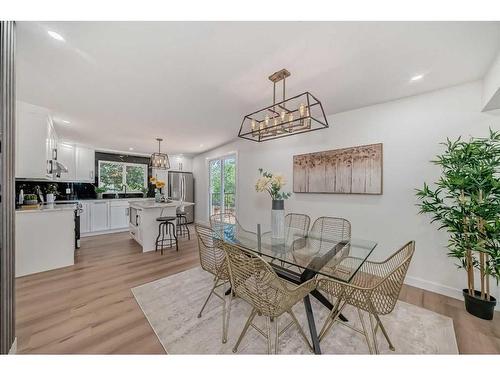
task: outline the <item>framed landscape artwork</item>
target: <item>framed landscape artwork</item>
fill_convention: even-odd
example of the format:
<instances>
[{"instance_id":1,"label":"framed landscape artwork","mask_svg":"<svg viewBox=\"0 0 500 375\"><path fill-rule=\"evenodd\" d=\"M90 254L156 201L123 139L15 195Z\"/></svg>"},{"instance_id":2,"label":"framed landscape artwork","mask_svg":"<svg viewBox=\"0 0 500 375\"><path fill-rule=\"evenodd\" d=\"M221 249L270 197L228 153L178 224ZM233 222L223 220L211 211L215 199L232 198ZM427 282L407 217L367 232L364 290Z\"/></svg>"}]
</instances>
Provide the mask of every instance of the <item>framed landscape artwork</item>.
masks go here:
<instances>
[{"instance_id":1,"label":"framed landscape artwork","mask_svg":"<svg viewBox=\"0 0 500 375\"><path fill-rule=\"evenodd\" d=\"M293 155L293 192L298 193L332 193L355 194L382 194L383 150L382 143L345 148L299 155Z\"/></svg>"}]
</instances>

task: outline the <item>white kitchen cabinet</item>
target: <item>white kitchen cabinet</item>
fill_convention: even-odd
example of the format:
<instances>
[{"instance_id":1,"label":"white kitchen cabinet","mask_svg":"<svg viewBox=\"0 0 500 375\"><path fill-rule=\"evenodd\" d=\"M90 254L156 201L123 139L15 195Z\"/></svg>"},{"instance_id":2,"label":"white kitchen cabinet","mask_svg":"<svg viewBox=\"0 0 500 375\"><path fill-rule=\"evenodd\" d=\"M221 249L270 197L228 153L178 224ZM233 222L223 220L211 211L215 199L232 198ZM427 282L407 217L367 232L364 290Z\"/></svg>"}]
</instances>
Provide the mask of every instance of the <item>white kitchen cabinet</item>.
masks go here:
<instances>
[{"instance_id":1,"label":"white kitchen cabinet","mask_svg":"<svg viewBox=\"0 0 500 375\"><path fill-rule=\"evenodd\" d=\"M46 109L25 103L17 102L16 123L16 171L15 175L17 178L44 179L48 178L48 157L50 153L49 149L53 146L53 140L55 132L52 134L51 124L49 113Z\"/></svg>"},{"instance_id":2,"label":"white kitchen cabinet","mask_svg":"<svg viewBox=\"0 0 500 375\"><path fill-rule=\"evenodd\" d=\"M129 205L128 201L124 201L116 202L111 201L110 204L109 217L110 215L110 229L114 229L127 228L129 220Z\"/></svg>"},{"instance_id":3,"label":"white kitchen cabinet","mask_svg":"<svg viewBox=\"0 0 500 375\"><path fill-rule=\"evenodd\" d=\"M95 150L86 147L76 146L76 180L82 182L86 182L95 183Z\"/></svg>"},{"instance_id":4,"label":"white kitchen cabinet","mask_svg":"<svg viewBox=\"0 0 500 375\"><path fill-rule=\"evenodd\" d=\"M76 181L76 154L75 145L63 142L59 142L57 148L57 160L66 166L69 172L61 172L61 176L57 180L64 181Z\"/></svg>"},{"instance_id":5,"label":"white kitchen cabinet","mask_svg":"<svg viewBox=\"0 0 500 375\"><path fill-rule=\"evenodd\" d=\"M108 201L95 201L90 203L90 213L91 231L93 232L104 231L109 229L109 216L108 218L109 205Z\"/></svg>"},{"instance_id":6,"label":"white kitchen cabinet","mask_svg":"<svg viewBox=\"0 0 500 375\"><path fill-rule=\"evenodd\" d=\"M89 233L91 231L90 218L90 211L91 211L90 207L91 203L87 202L80 202L81 206L82 206L82 210L80 214L80 232L81 234L85 233Z\"/></svg>"}]
</instances>

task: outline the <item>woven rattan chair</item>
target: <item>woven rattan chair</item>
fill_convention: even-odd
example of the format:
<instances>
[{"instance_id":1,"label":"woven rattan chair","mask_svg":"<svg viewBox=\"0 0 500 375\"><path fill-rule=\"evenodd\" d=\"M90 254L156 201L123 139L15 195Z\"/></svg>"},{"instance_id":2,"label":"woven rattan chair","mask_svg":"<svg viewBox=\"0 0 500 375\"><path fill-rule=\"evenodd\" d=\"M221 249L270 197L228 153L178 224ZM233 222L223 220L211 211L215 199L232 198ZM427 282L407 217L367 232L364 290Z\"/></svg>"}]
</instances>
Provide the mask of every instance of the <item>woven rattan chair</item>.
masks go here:
<instances>
[{"instance_id":1,"label":"woven rattan chair","mask_svg":"<svg viewBox=\"0 0 500 375\"><path fill-rule=\"evenodd\" d=\"M349 284L329 278L321 278L318 282L318 289L327 293L335 302L334 307L326 320L319 337L322 341L336 322L347 326L364 335L370 352L379 353L376 336L379 326L386 339L391 350L395 349L379 316L388 314L393 311L396 303L415 249L415 242L411 241L405 245L383 262L364 262ZM338 317L346 305L351 305L357 309L362 328L361 330L341 321ZM359 264L359 259L351 257L345 257L339 266L347 268L351 265ZM371 343L361 310L368 312L371 331Z\"/></svg>"},{"instance_id":2,"label":"woven rattan chair","mask_svg":"<svg viewBox=\"0 0 500 375\"><path fill-rule=\"evenodd\" d=\"M217 292L217 288L224 286L230 281L229 272L224 252L220 247L216 246L216 234L211 228L197 223L195 226L195 230L197 234L199 249L200 262L202 269L214 275L214 284L197 317L200 318L204 309L213 294L222 300L223 308L223 312L222 316L223 322L223 330L222 341L223 343L227 342L227 335L229 320L230 308L226 308L226 299L223 292L222 295Z\"/></svg>"},{"instance_id":3,"label":"woven rattan chair","mask_svg":"<svg viewBox=\"0 0 500 375\"><path fill-rule=\"evenodd\" d=\"M295 324L301 336L312 352L312 348L303 330L292 311L292 307L302 299L315 288L316 280L312 279L298 286L287 282L277 276L271 266L260 257L248 251L231 244L223 243L222 247L225 252L229 267L232 288L234 295L248 302L253 308L239 337L233 349L235 353L250 325L267 339L269 354L272 350L271 325L274 324L275 334L274 352L278 354L279 338L288 328ZM252 322L257 314L266 317L266 325L267 333ZM293 320L280 330L278 320L284 313L288 313Z\"/></svg>"},{"instance_id":4,"label":"woven rattan chair","mask_svg":"<svg viewBox=\"0 0 500 375\"><path fill-rule=\"evenodd\" d=\"M308 215L295 213L290 213L285 216L285 230L289 231L294 229L294 233L303 235L305 237L309 231L310 223L310 218ZM288 238L287 233L285 233L285 238Z\"/></svg>"},{"instance_id":5,"label":"woven rattan chair","mask_svg":"<svg viewBox=\"0 0 500 375\"><path fill-rule=\"evenodd\" d=\"M210 225L213 231L215 231L219 236L219 238L228 237L232 237L236 238L240 237L255 238L256 233L245 230L240 224L237 219L235 215L231 213L226 213L222 212L222 213L215 214L210 216Z\"/></svg>"},{"instance_id":6,"label":"woven rattan chair","mask_svg":"<svg viewBox=\"0 0 500 375\"><path fill-rule=\"evenodd\" d=\"M319 217L314 222L309 232L305 241L301 241L297 240L293 242L292 251L291 253L296 263L307 263L310 259L312 254L323 254L329 251L342 241L346 243L341 252L335 256L339 262L350 253L350 248L349 242L351 238L351 225L349 221L343 218L331 217Z\"/></svg>"},{"instance_id":7,"label":"woven rattan chair","mask_svg":"<svg viewBox=\"0 0 500 375\"><path fill-rule=\"evenodd\" d=\"M319 217L314 222L310 231L311 235L307 242L309 242L308 246L312 247L320 251L325 249L330 249L333 243L344 241L349 241L351 238L351 225L349 221L343 218L331 217Z\"/></svg>"}]
</instances>

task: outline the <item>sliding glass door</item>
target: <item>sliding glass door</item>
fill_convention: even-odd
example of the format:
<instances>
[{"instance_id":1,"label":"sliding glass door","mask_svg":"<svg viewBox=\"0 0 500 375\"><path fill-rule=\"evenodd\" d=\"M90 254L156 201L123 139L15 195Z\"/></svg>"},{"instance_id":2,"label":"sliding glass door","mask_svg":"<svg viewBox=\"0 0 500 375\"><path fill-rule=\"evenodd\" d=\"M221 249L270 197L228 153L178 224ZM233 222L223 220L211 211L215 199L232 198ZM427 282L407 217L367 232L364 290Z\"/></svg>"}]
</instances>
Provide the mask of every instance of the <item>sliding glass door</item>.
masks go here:
<instances>
[{"instance_id":1,"label":"sliding glass door","mask_svg":"<svg viewBox=\"0 0 500 375\"><path fill-rule=\"evenodd\" d=\"M217 214L221 212L236 214L236 155L229 155L220 158L209 160L209 215Z\"/></svg>"}]
</instances>

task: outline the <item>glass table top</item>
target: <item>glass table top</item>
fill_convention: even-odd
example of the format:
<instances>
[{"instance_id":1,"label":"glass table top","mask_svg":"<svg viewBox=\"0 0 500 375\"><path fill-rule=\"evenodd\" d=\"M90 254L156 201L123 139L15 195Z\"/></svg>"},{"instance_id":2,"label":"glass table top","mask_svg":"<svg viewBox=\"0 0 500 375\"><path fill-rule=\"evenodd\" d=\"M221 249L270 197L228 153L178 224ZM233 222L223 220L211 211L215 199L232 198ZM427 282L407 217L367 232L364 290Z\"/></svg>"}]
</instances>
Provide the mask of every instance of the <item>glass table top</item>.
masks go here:
<instances>
[{"instance_id":1,"label":"glass table top","mask_svg":"<svg viewBox=\"0 0 500 375\"><path fill-rule=\"evenodd\" d=\"M343 281L349 282L358 271L377 245L377 243L369 240L351 238L344 240L330 236L326 233L305 232L291 227L285 228L284 238L278 239L272 237L271 232L257 233L245 230L238 224L218 223L213 229L219 238L225 242L244 248L261 256L272 265L286 268L300 273L308 271Z\"/></svg>"}]
</instances>

